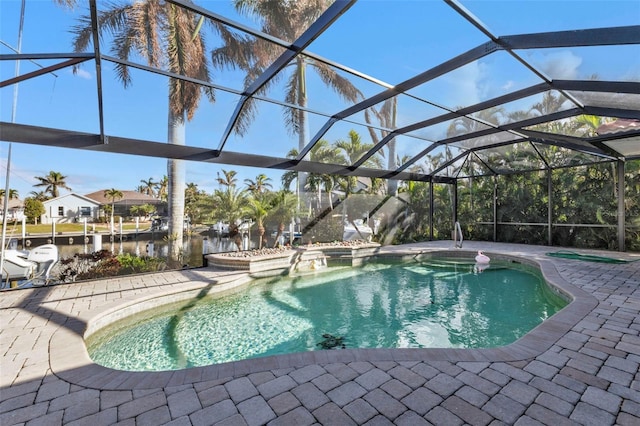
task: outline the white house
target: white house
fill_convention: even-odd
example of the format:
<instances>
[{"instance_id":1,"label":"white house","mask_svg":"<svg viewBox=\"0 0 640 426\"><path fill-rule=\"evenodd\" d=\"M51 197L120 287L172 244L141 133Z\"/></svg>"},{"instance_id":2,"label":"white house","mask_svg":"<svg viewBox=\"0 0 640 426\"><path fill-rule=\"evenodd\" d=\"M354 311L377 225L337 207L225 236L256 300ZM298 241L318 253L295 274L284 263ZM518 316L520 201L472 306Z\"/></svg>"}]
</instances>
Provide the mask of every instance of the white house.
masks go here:
<instances>
[{"instance_id":1,"label":"white house","mask_svg":"<svg viewBox=\"0 0 640 426\"><path fill-rule=\"evenodd\" d=\"M56 223L66 223L81 222L85 219L91 223L99 217L100 203L87 197L78 194L70 193L43 202L45 209L45 213L41 217L41 223L45 224Z\"/></svg>"},{"instance_id":2,"label":"white house","mask_svg":"<svg viewBox=\"0 0 640 426\"><path fill-rule=\"evenodd\" d=\"M9 199L8 204L7 219L10 221L21 221L24 217L24 206L22 200L14 199ZM0 208L0 221L4 221L4 212L3 208ZM4 201L3 197L0 197L0 206L4 207Z\"/></svg>"}]
</instances>

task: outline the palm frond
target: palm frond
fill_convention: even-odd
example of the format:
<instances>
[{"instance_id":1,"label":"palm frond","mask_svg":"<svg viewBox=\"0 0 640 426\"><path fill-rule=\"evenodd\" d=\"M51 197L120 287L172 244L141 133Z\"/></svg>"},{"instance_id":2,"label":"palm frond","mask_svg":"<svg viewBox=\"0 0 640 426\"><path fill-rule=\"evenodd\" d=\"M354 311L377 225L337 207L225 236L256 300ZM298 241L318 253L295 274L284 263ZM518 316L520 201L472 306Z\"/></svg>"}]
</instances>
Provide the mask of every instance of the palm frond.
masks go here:
<instances>
[{"instance_id":1,"label":"palm frond","mask_svg":"<svg viewBox=\"0 0 640 426\"><path fill-rule=\"evenodd\" d=\"M362 92L358 89L347 79L338 74L335 70L326 64L315 61L310 61L311 64L324 84L331 88L344 99L355 104L357 102L364 99Z\"/></svg>"}]
</instances>

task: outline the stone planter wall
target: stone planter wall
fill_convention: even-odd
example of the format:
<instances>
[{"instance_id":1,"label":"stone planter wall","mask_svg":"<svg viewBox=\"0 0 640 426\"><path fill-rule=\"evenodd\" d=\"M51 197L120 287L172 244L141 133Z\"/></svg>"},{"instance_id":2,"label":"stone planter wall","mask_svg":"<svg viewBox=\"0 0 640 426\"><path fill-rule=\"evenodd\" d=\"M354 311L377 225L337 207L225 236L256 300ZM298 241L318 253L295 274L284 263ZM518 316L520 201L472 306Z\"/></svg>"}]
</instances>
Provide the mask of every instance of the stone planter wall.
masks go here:
<instances>
[{"instance_id":1,"label":"stone planter wall","mask_svg":"<svg viewBox=\"0 0 640 426\"><path fill-rule=\"evenodd\" d=\"M281 274L292 272L303 272L313 270L322 266L333 265L340 265L357 266L374 256L380 247L378 243L365 243L357 245L343 245L338 243L334 245L319 245L303 246L293 249L285 250L277 253L265 254L251 252L225 253L206 255L208 266L217 269L225 270L246 271L253 275L263 276Z\"/></svg>"}]
</instances>

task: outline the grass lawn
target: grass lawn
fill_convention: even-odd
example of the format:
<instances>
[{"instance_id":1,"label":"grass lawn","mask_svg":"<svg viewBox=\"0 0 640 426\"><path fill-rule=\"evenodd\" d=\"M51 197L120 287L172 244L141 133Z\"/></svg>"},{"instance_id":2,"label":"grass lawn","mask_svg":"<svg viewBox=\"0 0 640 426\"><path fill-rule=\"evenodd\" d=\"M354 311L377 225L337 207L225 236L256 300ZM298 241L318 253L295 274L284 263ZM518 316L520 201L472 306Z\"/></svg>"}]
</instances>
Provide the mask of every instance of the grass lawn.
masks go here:
<instances>
[{"instance_id":1,"label":"grass lawn","mask_svg":"<svg viewBox=\"0 0 640 426\"><path fill-rule=\"evenodd\" d=\"M63 224L56 224L55 229L56 233L84 233L84 224L80 223L65 223ZM26 233L31 234L50 234L52 231L52 224L40 224L36 225L30 224L26 224ZM93 224L87 224L87 232L89 233L93 232L94 224L96 232L109 232L110 228L108 224L98 223ZM22 231L21 224L15 224L7 223L7 235L20 235ZM123 230L136 230L136 225L134 221L130 223L123 223ZM138 226L138 230L147 230L150 226L150 222L140 222ZM115 228L118 233L118 223Z\"/></svg>"}]
</instances>

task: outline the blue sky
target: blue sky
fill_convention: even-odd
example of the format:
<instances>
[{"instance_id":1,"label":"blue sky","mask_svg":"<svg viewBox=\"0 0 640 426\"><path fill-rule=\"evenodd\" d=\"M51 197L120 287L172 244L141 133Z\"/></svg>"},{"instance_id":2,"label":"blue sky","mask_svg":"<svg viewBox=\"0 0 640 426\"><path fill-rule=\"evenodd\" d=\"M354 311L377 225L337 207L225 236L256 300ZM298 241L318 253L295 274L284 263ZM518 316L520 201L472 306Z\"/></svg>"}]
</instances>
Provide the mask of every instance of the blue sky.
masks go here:
<instances>
[{"instance_id":1,"label":"blue sky","mask_svg":"<svg viewBox=\"0 0 640 426\"><path fill-rule=\"evenodd\" d=\"M376 78L389 85L394 85L487 41L479 31L465 22L443 2L432 0L364 0L356 4L311 45L310 51ZM10 184L23 198L34 190L35 176L44 176L52 169L66 175L69 186L76 192L82 194L113 187L123 190L134 190L143 178L159 181L166 172L166 160L14 143L13 147ZM640 1L604 1L464 1L460 2L498 35L640 24ZM19 85L16 122L94 133L98 132L95 67L86 63L76 75L66 68ZM104 66L106 134L166 142L166 79L133 73L133 86L125 90L114 76L109 66ZM494 54L417 88L412 92L448 107L468 105L538 82L534 76L505 55ZM616 48L614 56L604 48L561 49L551 51L527 51L522 54L552 78L588 78L596 72L601 79L639 80L640 76L640 51L635 47ZM53 5L52 0L29 0L26 7L23 52L70 52L72 37L68 31L78 15ZM230 150L283 157L298 141L283 128L280 106L261 105L257 119L245 137L232 136L225 147ZM216 103L211 105L203 101L195 119L187 125L187 145L216 148L237 101L237 96L218 90ZM237 170L240 182L264 172L273 179L274 187L279 188L281 172L235 166L188 162L186 180L209 192L218 187L214 179L223 168ZM309 108L329 115L347 105L309 74ZM0 5L0 40L16 47L20 0L1 0ZM400 104L399 125L438 114L437 109L407 102ZM250 26L250 21L235 14L228 0L195 1ZM11 122L13 87L0 89L0 118ZM356 124L342 123L325 135L330 142L346 137L351 127L364 136L367 129ZM240 88L242 76L230 71L215 71L213 81L235 89ZM381 92L384 86L349 77L368 96ZM4 189L8 143L0 144L0 181ZM407 154L419 151L425 144L413 138L400 143ZM323 115L310 114L311 135L327 120ZM13 76L14 64L4 60L0 65L1 79ZM431 139L441 138L442 127L423 130L419 136ZM267 96L282 101L281 86L273 89ZM22 62L21 73L35 69L35 65ZM216 45L215 38L209 38L209 49ZM12 53L3 44L0 53ZM56 62L38 61L44 66Z\"/></svg>"}]
</instances>

